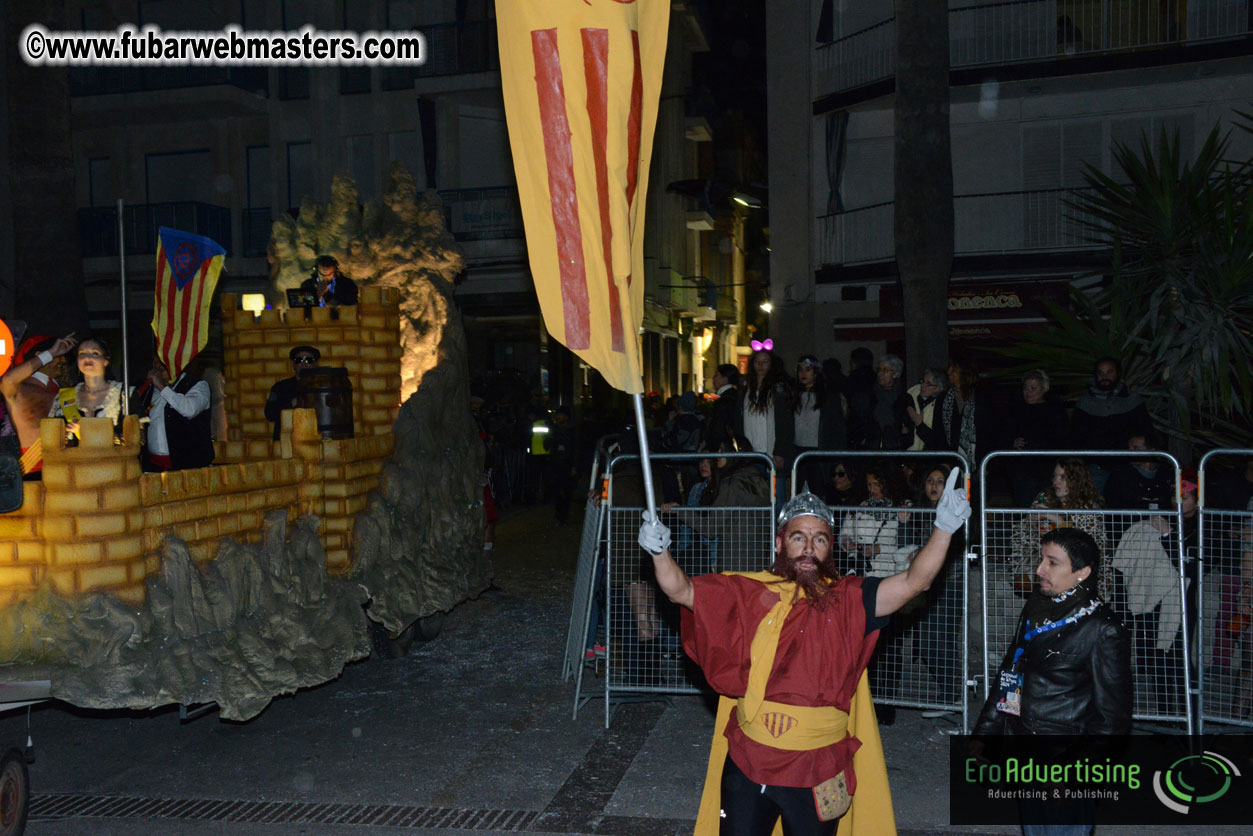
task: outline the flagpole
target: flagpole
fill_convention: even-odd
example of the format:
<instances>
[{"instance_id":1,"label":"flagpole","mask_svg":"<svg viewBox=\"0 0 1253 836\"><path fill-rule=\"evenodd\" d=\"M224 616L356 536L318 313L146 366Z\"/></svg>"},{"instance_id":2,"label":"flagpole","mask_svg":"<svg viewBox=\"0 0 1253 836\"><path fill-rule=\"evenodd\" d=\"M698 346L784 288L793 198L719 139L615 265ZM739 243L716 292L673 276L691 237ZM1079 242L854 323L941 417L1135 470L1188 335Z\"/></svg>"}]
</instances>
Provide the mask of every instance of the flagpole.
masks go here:
<instances>
[{"instance_id":1,"label":"flagpole","mask_svg":"<svg viewBox=\"0 0 1253 836\"><path fill-rule=\"evenodd\" d=\"M123 411L128 413L130 387L129 382L129 353L126 278L123 207L123 199L118 197L117 204L120 277L121 321L123 396Z\"/></svg>"},{"instance_id":2,"label":"flagpole","mask_svg":"<svg viewBox=\"0 0 1253 836\"><path fill-rule=\"evenodd\" d=\"M632 396L641 456L641 470L643 475L645 499L650 520L655 522L658 518L656 511L647 434L642 403L642 395L637 393Z\"/></svg>"}]
</instances>

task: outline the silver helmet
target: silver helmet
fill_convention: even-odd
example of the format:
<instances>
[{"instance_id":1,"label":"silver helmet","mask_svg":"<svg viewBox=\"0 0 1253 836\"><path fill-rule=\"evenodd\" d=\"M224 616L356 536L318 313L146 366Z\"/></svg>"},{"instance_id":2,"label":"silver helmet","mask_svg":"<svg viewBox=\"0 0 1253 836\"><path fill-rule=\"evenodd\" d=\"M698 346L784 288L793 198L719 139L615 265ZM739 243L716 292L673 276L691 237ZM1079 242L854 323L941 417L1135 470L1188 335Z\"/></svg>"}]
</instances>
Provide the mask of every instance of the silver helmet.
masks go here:
<instances>
[{"instance_id":1,"label":"silver helmet","mask_svg":"<svg viewBox=\"0 0 1253 836\"><path fill-rule=\"evenodd\" d=\"M785 504L778 516L777 523L777 530L781 530L791 519L807 515L816 517L825 522L834 531L834 515L829 506L820 498L809 491L807 483L800 492Z\"/></svg>"}]
</instances>

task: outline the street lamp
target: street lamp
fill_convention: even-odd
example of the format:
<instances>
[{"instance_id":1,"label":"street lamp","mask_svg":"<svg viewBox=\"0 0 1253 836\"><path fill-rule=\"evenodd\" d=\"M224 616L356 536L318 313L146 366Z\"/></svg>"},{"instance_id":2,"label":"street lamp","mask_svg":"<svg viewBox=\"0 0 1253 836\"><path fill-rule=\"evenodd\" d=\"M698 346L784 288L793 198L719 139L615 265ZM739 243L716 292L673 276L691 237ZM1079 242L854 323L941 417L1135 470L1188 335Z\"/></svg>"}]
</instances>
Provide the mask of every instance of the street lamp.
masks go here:
<instances>
[{"instance_id":1,"label":"street lamp","mask_svg":"<svg viewBox=\"0 0 1253 836\"><path fill-rule=\"evenodd\" d=\"M772 312L773 307L771 302L768 299L760 304L760 309L765 312L768 313Z\"/></svg>"}]
</instances>

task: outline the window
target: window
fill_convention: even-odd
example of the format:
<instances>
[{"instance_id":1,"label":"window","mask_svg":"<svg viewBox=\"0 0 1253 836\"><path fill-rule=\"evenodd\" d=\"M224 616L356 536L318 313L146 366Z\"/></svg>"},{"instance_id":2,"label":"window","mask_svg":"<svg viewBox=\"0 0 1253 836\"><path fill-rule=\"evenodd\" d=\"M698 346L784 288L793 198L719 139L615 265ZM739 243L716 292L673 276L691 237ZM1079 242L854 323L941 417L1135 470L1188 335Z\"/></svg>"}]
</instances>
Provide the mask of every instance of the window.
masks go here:
<instances>
[{"instance_id":1,"label":"window","mask_svg":"<svg viewBox=\"0 0 1253 836\"><path fill-rule=\"evenodd\" d=\"M346 166L356 183L359 201L364 203L379 200L379 174L375 166L374 135L360 135L345 137Z\"/></svg>"},{"instance_id":2,"label":"window","mask_svg":"<svg viewBox=\"0 0 1253 836\"><path fill-rule=\"evenodd\" d=\"M111 167L111 161L108 157L88 159L89 169L89 206L95 207L112 205L117 201L110 183Z\"/></svg>"},{"instance_id":3,"label":"window","mask_svg":"<svg viewBox=\"0 0 1253 836\"><path fill-rule=\"evenodd\" d=\"M1044 248L1080 245L1085 233L1066 207L1067 189L1082 188L1085 184L1083 173L1088 164L1102 170L1105 144L1103 123L1098 121L1077 121L1024 126L1022 135L1023 171L1023 245L1028 248Z\"/></svg>"},{"instance_id":4,"label":"window","mask_svg":"<svg viewBox=\"0 0 1253 836\"><path fill-rule=\"evenodd\" d=\"M314 195L314 158L311 141L288 142L287 153L288 206L294 209L299 208L304 197Z\"/></svg>"},{"instance_id":5,"label":"window","mask_svg":"<svg viewBox=\"0 0 1253 836\"><path fill-rule=\"evenodd\" d=\"M209 149L161 153L150 153L145 155L146 190L146 203L158 203L193 201L213 203L213 173Z\"/></svg>"},{"instance_id":6,"label":"window","mask_svg":"<svg viewBox=\"0 0 1253 836\"><path fill-rule=\"evenodd\" d=\"M269 146L249 146L246 150L247 182L247 204L249 208L269 207L273 198L273 182L271 150Z\"/></svg>"},{"instance_id":7,"label":"window","mask_svg":"<svg viewBox=\"0 0 1253 836\"><path fill-rule=\"evenodd\" d=\"M458 130L459 188L495 187L513 183L512 160L504 114L481 108L462 107L459 115Z\"/></svg>"},{"instance_id":8,"label":"window","mask_svg":"<svg viewBox=\"0 0 1253 836\"><path fill-rule=\"evenodd\" d=\"M389 157L389 162L400 162L412 173L419 188L423 187L424 180L422 175L423 171L419 135L417 131L392 132L388 135Z\"/></svg>"}]
</instances>

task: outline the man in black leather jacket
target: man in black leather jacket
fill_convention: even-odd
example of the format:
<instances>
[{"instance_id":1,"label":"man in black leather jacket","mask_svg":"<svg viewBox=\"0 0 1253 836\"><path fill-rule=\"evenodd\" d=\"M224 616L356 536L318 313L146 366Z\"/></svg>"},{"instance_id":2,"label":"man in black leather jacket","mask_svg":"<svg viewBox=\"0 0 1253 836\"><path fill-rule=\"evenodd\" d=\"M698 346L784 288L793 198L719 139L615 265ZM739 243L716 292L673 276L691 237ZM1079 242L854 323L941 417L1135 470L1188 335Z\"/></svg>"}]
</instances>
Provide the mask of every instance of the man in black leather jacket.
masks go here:
<instances>
[{"instance_id":1,"label":"man in black leather jacket","mask_svg":"<svg viewBox=\"0 0 1253 836\"><path fill-rule=\"evenodd\" d=\"M991 686L989 696L974 729L974 735L1124 735L1130 732L1132 708L1131 634L1095 591L1101 556L1093 538L1078 528L1059 528L1042 535L1038 587L1024 607L1014 639ZM1023 804L1024 834L1055 832L1052 825L1030 823L1048 821L1048 816Z\"/></svg>"}]
</instances>

